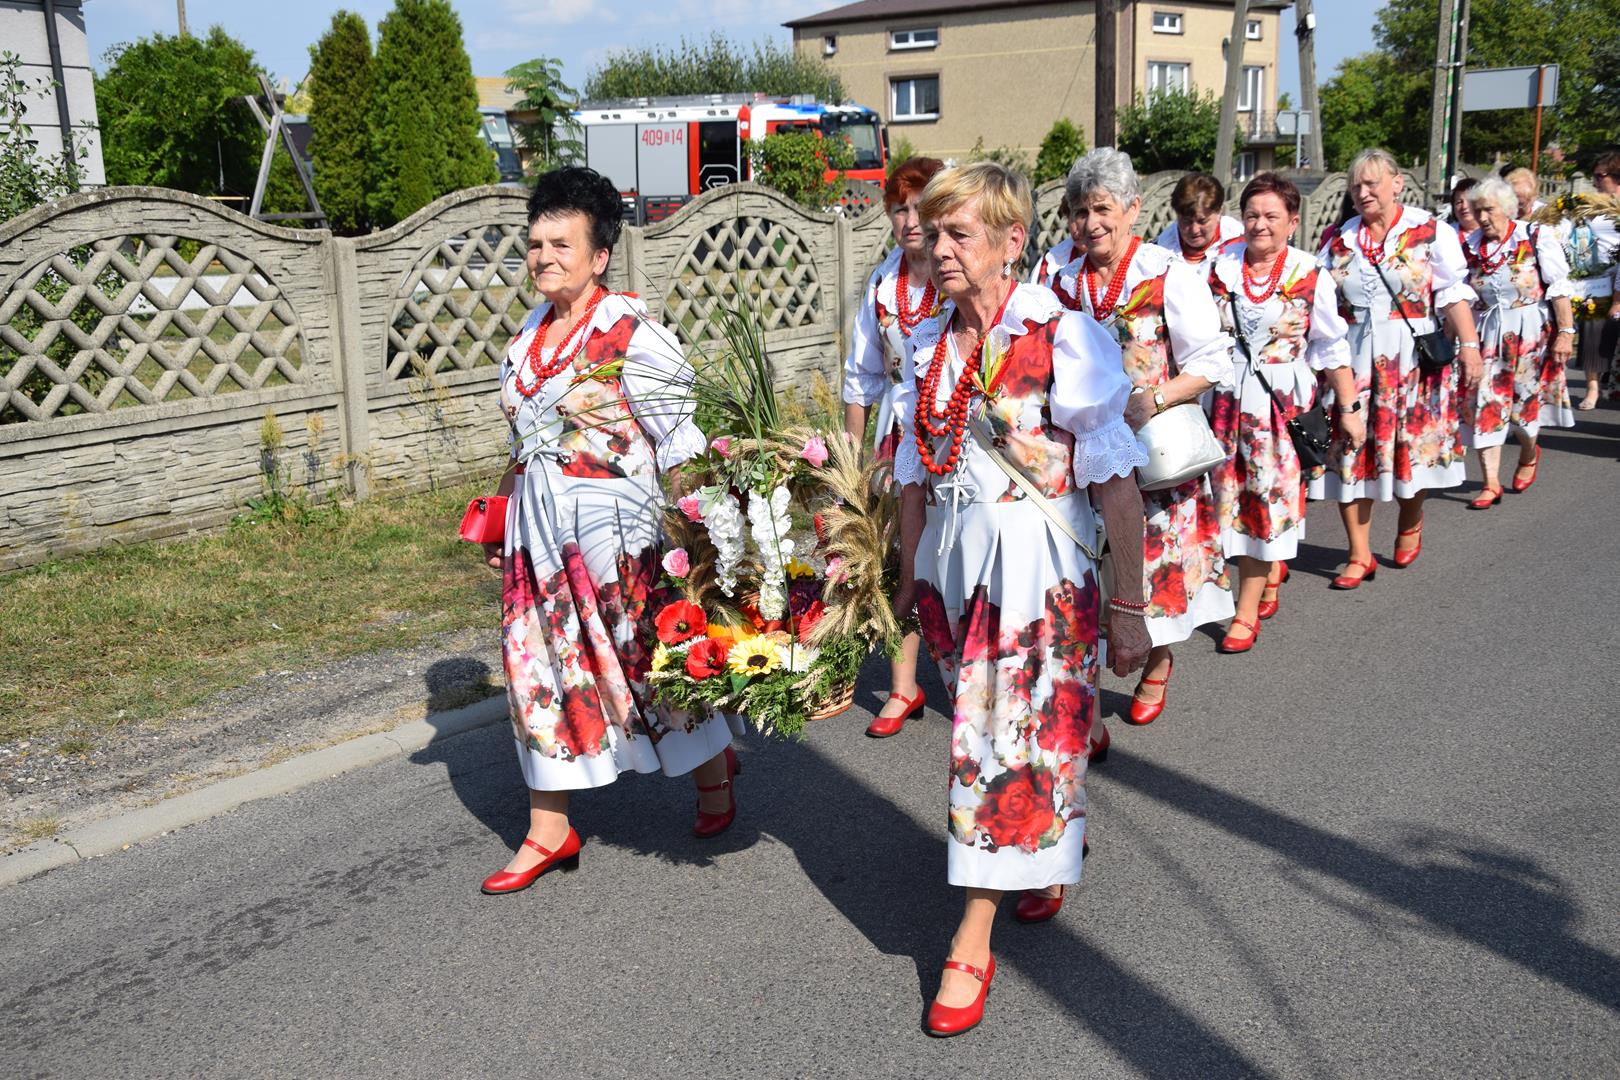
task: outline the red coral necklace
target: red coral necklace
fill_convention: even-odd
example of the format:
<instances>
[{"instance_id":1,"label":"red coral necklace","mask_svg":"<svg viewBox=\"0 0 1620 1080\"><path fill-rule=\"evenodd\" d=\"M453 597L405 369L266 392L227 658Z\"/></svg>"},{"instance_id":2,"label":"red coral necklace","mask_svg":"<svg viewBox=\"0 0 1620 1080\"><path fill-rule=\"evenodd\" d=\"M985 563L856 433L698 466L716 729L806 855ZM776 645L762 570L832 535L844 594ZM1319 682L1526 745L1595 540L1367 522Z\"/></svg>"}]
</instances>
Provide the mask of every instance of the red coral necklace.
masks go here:
<instances>
[{"instance_id":1,"label":"red coral necklace","mask_svg":"<svg viewBox=\"0 0 1620 1080\"><path fill-rule=\"evenodd\" d=\"M910 309L908 267L906 258L903 254L900 263L896 294L897 321L903 336L909 338L912 330L933 312L936 298L935 286L931 279L926 281L919 308L914 311Z\"/></svg>"},{"instance_id":2,"label":"red coral necklace","mask_svg":"<svg viewBox=\"0 0 1620 1080\"><path fill-rule=\"evenodd\" d=\"M1486 254L1486 240L1481 236L1478 258L1484 276L1488 277L1494 275L1506 262L1508 258L1507 248L1513 237L1512 231L1500 241L1495 252L1491 254Z\"/></svg>"},{"instance_id":3,"label":"red coral necklace","mask_svg":"<svg viewBox=\"0 0 1620 1080\"><path fill-rule=\"evenodd\" d=\"M1375 265L1380 264L1384 258L1385 243L1389 240L1387 231L1384 239L1374 244L1365 223L1358 227L1357 236L1357 245L1366 259Z\"/></svg>"},{"instance_id":4,"label":"red coral necklace","mask_svg":"<svg viewBox=\"0 0 1620 1080\"><path fill-rule=\"evenodd\" d=\"M1140 238L1133 236L1102 298L1098 297L1097 271L1088 252L1081 274L1091 304L1093 317L1099 321L1105 320L1113 314L1121 295L1129 268L1140 245Z\"/></svg>"},{"instance_id":5,"label":"red coral necklace","mask_svg":"<svg viewBox=\"0 0 1620 1080\"><path fill-rule=\"evenodd\" d=\"M555 321L556 309L553 305L543 317L527 350L527 365L535 377L535 383L525 386L521 377L517 378L517 388L526 397L532 397L550 379L573 363L584 347L587 335L586 330L597 307L609 294L607 289L598 285L588 301L581 315L556 348L551 361L547 362L543 360L544 340L549 329Z\"/></svg>"},{"instance_id":6,"label":"red coral necklace","mask_svg":"<svg viewBox=\"0 0 1620 1080\"><path fill-rule=\"evenodd\" d=\"M1286 245L1275 261L1261 291L1257 295L1253 287L1256 283L1247 260L1242 262L1242 284L1244 293L1250 303L1256 306L1262 305L1274 294L1282 275L1288 253Z\"/></svg>"},{"instance_id":7,"label":"red coral necklace","mask_svg":"<svg viewBox=\"0 0 1620 1080\"><path fill-rule=\"evenodd\" d=\"M918 406L914 423L914 435L923 466L933 475L942 476L952 471L958 462L974 386L982 361L984 338L981 334L972 352L965 360L962 374L958 377L944 410L937 407L939 383L947 363L950 328L948 324L942 332L920 386ZM947 457L943 463L938 462L929 443L929 437L949 436ZM999 323L1016 287L1014 283L989 324L992 328ZM944 421L936 427L934 420Z\"/></svg>"}]
</instances>

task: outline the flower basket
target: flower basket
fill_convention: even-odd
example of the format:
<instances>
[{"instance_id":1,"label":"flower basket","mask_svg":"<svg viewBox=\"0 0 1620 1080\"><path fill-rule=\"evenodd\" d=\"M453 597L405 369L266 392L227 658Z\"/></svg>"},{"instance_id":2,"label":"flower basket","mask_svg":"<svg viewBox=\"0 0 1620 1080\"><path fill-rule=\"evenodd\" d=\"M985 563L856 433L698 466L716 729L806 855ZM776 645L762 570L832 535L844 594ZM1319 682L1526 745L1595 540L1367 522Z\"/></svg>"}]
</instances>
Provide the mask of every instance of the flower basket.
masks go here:
<instances>
[{"instance_id":1,"label":"flower basket","mask_svg":"<svg viewBox=\"0 0 1620 1080\"><path fill-rule=\"evenodd\" d=\"M855 685L853 680L834 696L814 707L806 716L806 720L811 722L832 719L843 714L853 706L855 691Z\"/></svg>"}]
</instances>

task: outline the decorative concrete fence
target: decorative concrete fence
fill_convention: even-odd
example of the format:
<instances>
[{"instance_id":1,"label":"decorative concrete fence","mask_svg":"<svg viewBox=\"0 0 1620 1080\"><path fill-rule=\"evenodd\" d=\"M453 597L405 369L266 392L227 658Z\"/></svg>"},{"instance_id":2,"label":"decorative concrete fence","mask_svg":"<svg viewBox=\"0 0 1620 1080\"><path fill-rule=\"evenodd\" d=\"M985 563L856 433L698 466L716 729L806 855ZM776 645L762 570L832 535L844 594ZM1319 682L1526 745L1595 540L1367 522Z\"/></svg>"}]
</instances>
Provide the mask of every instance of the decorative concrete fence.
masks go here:
<instances>
[{"instance_id":1,"label":"decorative concrete fence","mask_svg":"<svg viewBox=\"0 0 1620 1080\"><path fill-rule=\"evenodd\" d=\"M259 223L200 197L152 188L111 188L79 194L0 224L0 570L110 543L184 534L226 523L271 483L315 500L417 490L492 471L506 450L506 427L497 406L497 362L538 300L527 281L525 195L493 186L448 195L388 231L353 239ZM655 226L625 229L607 272L611 287L641 294L652 312L696 352L719 339L716 311L744 300L759 312L782 384L804 388L816 372L835 381L866 276L893 242L880 202L847 201L840 215L808 212L767 188L745 183L710 192ZM1041 187L1028 262L1063 235L1056 182ZM1151 237L1169 220L1170 173L1147 177L1140 231ZM1301 233L1312 241L1337 209L1343 177L1312 194Z\"/></svg>"}]
</instances>

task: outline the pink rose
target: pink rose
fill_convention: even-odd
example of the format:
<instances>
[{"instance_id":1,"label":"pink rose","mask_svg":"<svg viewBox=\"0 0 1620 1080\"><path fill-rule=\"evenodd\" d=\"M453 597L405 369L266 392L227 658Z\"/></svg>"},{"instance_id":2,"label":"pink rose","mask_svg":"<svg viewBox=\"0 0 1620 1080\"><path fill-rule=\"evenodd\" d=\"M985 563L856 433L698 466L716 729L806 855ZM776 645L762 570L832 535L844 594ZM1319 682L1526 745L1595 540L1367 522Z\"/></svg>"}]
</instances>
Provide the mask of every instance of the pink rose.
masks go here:
<instances>
[{"instance_id":1,"label":"pink rose","mask_svg":"<svg viewBox=\"0 0 1620 1080\"><path fill-rule=\"evenodd\" d=\"M828 451L824 442L820 436L812 436L806 443L804 448L799 456L810 463L813 467L820 468L828 459Z\"/></svg>"},{"instance_id":2,"label":"pink rose","mask_svg":"<svg viewBox=\"0 0 1620 1080\"><path fill-rule=\"evenodd\" d=\"M677 507L688 520L695 523L701 522L700 501L697 495L687 495L677 500Z\"/></svg>"},{"instance_id":3,"label":"pink rose","mask_svg":"<svg viewBox=\"0 0 1620 1080\"><path fill-rule=\"evenodd\" d=\"M662 562L663 569L672 577L681 578L685 577L690 569L689 557L684 548L677 548L670 551L663 557Z\"/></svg>"},{"instance_id":4,"label":"pink rose","mask_svg":"<svg viewBox=\"0 0 1620 1080\"><path fill-rule=\"evenodd\" d=\"M844 559L840 556L834 556L827 561L825 572L825 577L828 583L836 584L844 582L844 574L843 569Z\"/></svg>"},{"instance_id":5,"label":"pink rose","mask_svg":"<svg viewBox=\"0 0 1620 1080\"><path fill-rule=\"evenodd\" d=\"M714 439L711 443L711 448L724 457L729 456L729 449L731 441L731 436L721 436Z\"/></svg>"}]
</instances>

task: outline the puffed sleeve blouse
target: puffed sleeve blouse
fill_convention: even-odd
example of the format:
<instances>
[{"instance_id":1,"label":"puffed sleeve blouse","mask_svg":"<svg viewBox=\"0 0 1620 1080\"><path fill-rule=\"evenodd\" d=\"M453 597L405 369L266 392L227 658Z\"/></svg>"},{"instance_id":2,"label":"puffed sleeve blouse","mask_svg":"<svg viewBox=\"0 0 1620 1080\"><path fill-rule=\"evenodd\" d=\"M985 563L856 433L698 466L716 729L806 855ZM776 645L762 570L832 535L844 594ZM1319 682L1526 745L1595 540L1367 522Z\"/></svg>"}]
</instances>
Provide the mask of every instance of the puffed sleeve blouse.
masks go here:
<instances>
[{"instance_id":1,"label":"puffed sleeve blouse","mask_svg":"<svg viewBox=\"0 0 1620 1080\"><path fill-rule=\"evenodd\" d=\"M845 403L870 406L879 401L888 390L891 384L885 360L883 336L876 313L876 295L886 270L892 273L902 255L901 249L895 248L868 277L853 324L850 349L844 363L844 377L841 396Z\"/></svg>"}]
</instances>

